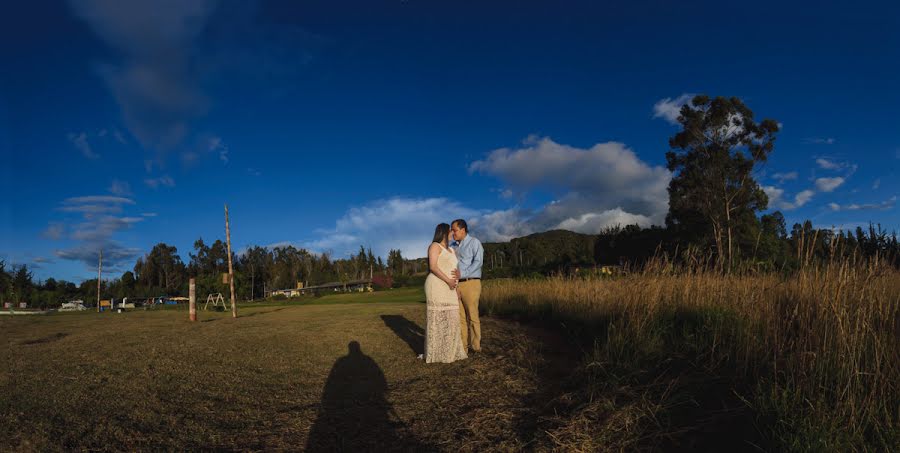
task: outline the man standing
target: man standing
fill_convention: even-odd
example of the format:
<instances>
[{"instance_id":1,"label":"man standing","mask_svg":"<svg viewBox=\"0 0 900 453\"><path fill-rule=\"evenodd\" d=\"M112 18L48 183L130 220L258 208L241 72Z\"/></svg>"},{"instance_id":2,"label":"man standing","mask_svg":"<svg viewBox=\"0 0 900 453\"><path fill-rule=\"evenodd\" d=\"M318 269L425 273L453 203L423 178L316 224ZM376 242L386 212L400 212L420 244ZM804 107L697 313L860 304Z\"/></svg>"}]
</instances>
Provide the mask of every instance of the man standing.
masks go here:
<instances>
[{"instance_id":1,"label":"man standing","mask_svg":"<svg viewBox=\"0 0 900 453\"><path fill-rule=\"evenodd\" d=\"M477 353L481 351L480 341L481 337L480 324L478 308L481 291L481 277L483 261L483 246L478 239L468 234L467 224L462 218L452 221L451 229L457 251L458 265L458 270L454 275L459 281L458 289L461 297L460 310L461 333L463 346L468 348Z\"/></svg>"}]
</instances>

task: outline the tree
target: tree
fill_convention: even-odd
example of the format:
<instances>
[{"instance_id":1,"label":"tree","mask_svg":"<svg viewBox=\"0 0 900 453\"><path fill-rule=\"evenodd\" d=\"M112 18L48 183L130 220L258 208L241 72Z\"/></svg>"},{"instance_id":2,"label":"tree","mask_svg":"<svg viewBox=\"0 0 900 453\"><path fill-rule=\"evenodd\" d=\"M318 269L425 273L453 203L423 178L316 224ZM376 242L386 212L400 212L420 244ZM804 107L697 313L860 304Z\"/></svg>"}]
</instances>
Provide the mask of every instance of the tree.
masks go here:
<instances>
[{"instance_id":1,"label":"tree","mask_svg":"<svg viewBox=\"0 0 900 453\"><path fill-rule=\"evenodd\" d=\"M178 292L186 281L186 268L177 252L177 248L163 243L156 244L149 254L137 261L134 270L137 282L151 291L156 290L163 291L167 294L174 294Z\"/></svg>"},{"instance_id":2,"label":"tree","mask_svg":"<svg viewBox=\"0 0 900 453\"><path fill-rule=\"evenodd\" d=\"M669 140L670 150L666 153L667 167L674 175L669 185L670 206L666 224L682 237L701 246L714 245L720 264L733 265L736 244L739 240L738 235L755 229L756 213L767 208L768 198L752 176L755 166L765 161L774 148L775 135L780 128L774 120L766 119L758 123L753 120L753 112L738 98L709 97L701 94L682 107L678 120L683 129Z\"/></svg>"},{"instance_id":3,"label":"tree","mask_svg":"<svg viewBox=\"0 0 900 453\"><path fill-rule=\"evenodd\" d=\"M14 266L14 272L12 280L13 289L15 293L15 297L20 301L30 301L33 288L33 283L32 281L33 273L28 270L27 265Z\"/></svg>"},{"instance_id":4,"label":"tree","mask_svg":"<svg viewBox=\"0 0 900 453\"><path fill-rule=\"evenodd\" d=\"M387 260L387 266L390 271L392 275L402 275L404 268L404 261L400 250L390 249Z\"/></svg>"},{"instance_id":5,"label":"tree","mask_svg":"<svg viewBox=\"0 0 900 453\"><path fill-rule=\"evenodd\" d=\"M11 298L12 286L12 276L7 272L6 268L6 264L4 260L0 260L0 299L4 300Z\"/></svg>"}]
</instances>

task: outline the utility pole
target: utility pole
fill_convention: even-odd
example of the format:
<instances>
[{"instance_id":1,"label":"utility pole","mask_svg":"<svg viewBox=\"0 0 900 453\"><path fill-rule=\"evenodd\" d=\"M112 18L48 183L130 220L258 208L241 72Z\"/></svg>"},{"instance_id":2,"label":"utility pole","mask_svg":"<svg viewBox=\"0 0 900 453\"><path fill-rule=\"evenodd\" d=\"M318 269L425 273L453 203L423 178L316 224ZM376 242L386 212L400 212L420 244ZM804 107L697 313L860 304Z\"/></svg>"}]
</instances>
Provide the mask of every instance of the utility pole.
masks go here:
<instances>
[{"instance_id":1,"label":"utility pole","mask_svg":"<svg viewBox=\"0 0 900 453\"><path fill-rule=\"evenodd\" d=\"M98 272L97 295L97 312L100 313L100 300L101 288L102 266L102 248L99 252L98 265Z\"/></svg>"},{"instance_id":2,"label":"utility pole","mask_svg":"<svg viewBox=\"0 0 900 453\"><path fill-rule=\"evenodd\" d=\"M234 275L233 268L230 236L229 219L227 204L225 204L225 215L226 239L228 258L229 278L231 306L233 318L237 318L237 314L235 298Z\"/></svg>"}]
</instances>

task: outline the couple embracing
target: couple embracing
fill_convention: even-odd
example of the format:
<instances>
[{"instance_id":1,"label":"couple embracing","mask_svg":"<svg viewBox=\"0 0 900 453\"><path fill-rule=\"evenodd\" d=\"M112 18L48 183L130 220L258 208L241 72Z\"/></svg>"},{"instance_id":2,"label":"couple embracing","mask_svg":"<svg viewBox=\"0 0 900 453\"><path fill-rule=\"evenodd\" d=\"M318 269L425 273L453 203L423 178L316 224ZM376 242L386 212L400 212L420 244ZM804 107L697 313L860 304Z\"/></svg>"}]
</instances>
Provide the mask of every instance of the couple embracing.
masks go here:
<instances>
[{"instance_id":1,"label":"couple embracing","mask_svg":"<svg viewBox=\"0 0 900 453\"><path fill-rule=\"evenodd\" d=\"M478 304L481 292L481 273L483 261L483 248L481 242L469 234L466 222L462 219L456 219L449 225L443 222L436 227L433 240L428 249L429 274L425 281L426 307L425 349L424 358L426 363L448 363L467 358L467 351L470 347L475 354L481 351L480 336L481 338Z\"/></svg>"}]
</instances>

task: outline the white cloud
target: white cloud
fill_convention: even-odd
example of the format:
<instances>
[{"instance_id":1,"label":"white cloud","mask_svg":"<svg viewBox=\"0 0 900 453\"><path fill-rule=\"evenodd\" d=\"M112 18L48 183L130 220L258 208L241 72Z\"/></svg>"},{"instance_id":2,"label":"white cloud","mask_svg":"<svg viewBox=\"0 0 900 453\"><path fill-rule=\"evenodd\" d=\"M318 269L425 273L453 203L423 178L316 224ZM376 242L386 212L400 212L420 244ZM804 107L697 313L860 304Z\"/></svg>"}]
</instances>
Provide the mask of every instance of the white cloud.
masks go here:
<instances>
[{"instance_id":1,"label":"white cloud","mask_svg":"<svg viewBox=\"0 0 900 453\"><path fill-rule=\"evenodd\" d=\"M103 250L105 266L113 267L135 257L139 253L136 249L125 247L114 240L114 235L118 232L125 230L144 220L144 217L120 216L125 206L135 205L135 201L126 197L106 195L70 197L62 201L58 211L69 213L80 214L80 220L71 219L64 222L52 222L44 235L54 240L64 237L79 242L73 248L55 251L56 256L63 259L80 261L89 267L95 266L99 250Z\"/></svg>"},{"instance_id":2,"label":"white cloud","mask_svg":"<svg viewBox=\"0 0 900 453\"><path fill-rule=\"evenodd\" d=\"M71 133L67 136L68 140L86 157L90 159L96 159L100 157L93 149L89 143L87 134L84 132L82 132L77 134Z\"/></svg>"},{"instance_id":3,"label":"white cloud","mask_svg":"<svg viewBox=\"0 0 900 453\"><path fill-rule=\"evenodd\" d=\"M144 180L145 184L152 189L156 189L162 186L167 187L175 187L175 182L169 175L165 175L157 178L148 178Z\"/></svg>"},{"instance_id":4,"label":"white cloud","mask_svg":"<svg viewBox=\"0 0 900 453\"><path fill-rule=\"evenodd\" d=\"M302 243L306 247L317 252L331 250L337 258L343 256L348 252L357 252L360 245L373 248L373 252L381 256L387 256L389 249L399 249L405 257L421 257L425 255L436 225L440 223L448 223L457 218L471 219L477 217L480 213L457 202L444 198L391 198L372 202L366 205L349 209L335 224L334 228L316 231L320 238Z\"/></svg>"},{"instance_id":5,"label":"white cloud","mask_svg":"<svg viewBox=\"0 0 900 453\"><path fill-rule=\"evenodd\" d=\"M816 161L817 164L820 168L830 170L838 170L844 168L846 164L834 162L828 159L824 158L817 158Z\"/></svg>"},{"instance_id":6,"label":"white cloud","mask_svg":"<svg viewBox=\"0 0 900 453\"><path fill-rule=\"evenodd\" d=\"M208 149L210 152L214 152L218 151L219 158L224 164L228 164L229 160L229 155L228 157L229 150L228 146L223 143L221 137L215 136L210 138L208 142Z\"/></svg>"},{"instance_id":7,"label":"white cloud","mask_svg":"<svg viewBox=\"0 0 900 453\"><path fill-rule=\"evenodd\" d=\"M833 211L846 211L869 210L884 210L893 209L898 198L895 196L883 202L877 203L869 203L859 204L853 203L845 205L840 205L836 203L830 203L829 206Z\"/></svg>"},{"instance_id":8,"label":"white cloud","mask_svg":"<svg viewBox=\"0 0 900 453\"><path fill-rule=\"evenodd\" d=\"M131 196L131 191L130 184L127 182L114 179L111 184L109 191L111 193L118 196Z\"/></svg>"},{"instance_id":9,"label":"white cloud","mask_svg":"<svg viewBox=\"0 0 900 453\"><path fill-rule=\"evenodd\" d=\"M800 207L804 205L811 200L815 192L811 190L804 190L795 195L794 203L794 207Z\"/></svg>"},{"instance_id":10,"label":"white cloud","mask_svg":"<svg viewBox=\"0 0 900 453\"><path fill-rule=\"evenodd\" d=\"M64 200L58 210L63 212L67 212L87 214L113 213L122 212L122 206L136 203L129 198L105 195L100 196L94 196L72 197Z\"/></svg>"},{"instance_id":11,"label":"white cloud","mask_svg":"<svg viewBox=\"0 0 900 453\"><path fill-rule=\"evenodd\" d=\"M589 213L583 214L577 218L570 218L563 221L557 225L557 229L563 229L578 232L595 233L612 226L625 226L635 224L644 227L648 227L653 223L650 218L639 214L633 214L626 212L619 208L617 208L598 213Z\"/></svg>"},{"instance_id":12,"label":"white cloud","mask_svg":"<svg viewBox=\"0 0 900 453\"><path fill-rule=\"evenodd\" d=\"M469 172L499 177L507 188L499 193L503 197L544 190L562 193L556 200L536 209L528 209L517 206L499 210L476 209L447 198L395 198L373 201L362 206L350 208L330 229L316 230L314 239L288 244L296 244L316 252L331 250L338 257L357 251L360 245L372 248L375 253L385 257L389 249L398 249L407 257L424 257L436 224L459 218L466 219L474 236L486 242L503 241L529 234L554 229L564 229L585 233L598 233L611 226L634 224L645 226L663 223L668 209L668 185L672 174L663 167L653 167L640 160L635 153L619 142L601 143L585 149L559 144L548 138L530 137L517 149L502 148L492 151L483 159L469 164Z\"/></svg>"},{"instance_id":13,"label":"white cloud","mask_svg":"<svg viewBox=\"0 0 900 453\"><path fill-rule=\"evenodd\" d=\"M822 192L831 192L844 183L845 179L842 177L824 177L822 178L816 178L815 183L816 189Z\"/></svg>"},{"instance_id":14,"label":"white cloud","mask_svg":"<svg viewBox=\"0 0 900 453\"><path fill-rule=\"evenodd\" d=\"M768 205L771 207L780 206L782 201L781 197L783 196L784 190L773 186L762 186L762 189L768 197L769 201Z\"/></svg>"},{"instance_id":15,"label":"white cloud","mask_svg":"<svg viewBox=\"0 0 900 453\"><path fill-rule=\"evenodd\" d=\"M772 178L776 180L780 183L784 183L785 181L792 180L796 180L798 177L798 172L794 171L783 173L773 173Z\"/></svg>"},{"instance_id":16,"label":"white cloud","mask_svg":"<svg viewBox=\"0 0 900 453\"><path fill-rule=\"evenodd\" d=\"M873 190L877 190L880 186L881 182L880 177L873 182L872 187Z\"/></svg>"},{"instance_id":17,"label":"white cloud","mask_svg":"<svg viewBox=\"0 0 900 453\"><path fill-rule=\"evenodd\" d=\"M690 101L694 96L693 94L685 93L674 99L667 97L656 102L653 107L653 118L662 118L671 124L677 125L681 107Z\"/></svg>"},{"instance_id":18,"label":"white cloud","mask_svg":"<svg viewBox=\"0 0 900 453\"><path fill-rule=\"evenodd\" d=\"M773 186L763 186L762 188L769 198L769 208L771 209L792 210L801 207L809 202L815 194L815 191L811 190L804 190L795 194L793 201L788 201L783 199L784 190Z\"/></svg>"},{"instance_id":19,"label":"white cloud","mask_svg":"<svg viewBox=\"0 0 900 453\"><path fill-rule=\"evenodd\" d=\"M559 203L547 207L534 218L547 227L556 225L569 218L576 219L587 213L599 213L618 208L630 213L644 216L656 223L662 222L668 209L668 185L672 174L663 167L652 167L640 160L634 152L621 143L611 142L597 144L590 148L583 149L557 143L550 139L530 137L517 149L502 148L490 152L486 158L469 164L469 172L497 176L508 186L519 192L544 189L552 191L564 191Z\"/></svg>"},{"instance_id":20,"label":"white cloud","mask_svg":"<svg viewBox=\"0 0 900 453\"><path fill-rule=\"evenodd\" d=\"M837 141L831 137L811 137L803 140L804 143L809 144L819 144L832 145Z\"/></svg>"}]
</instances>

